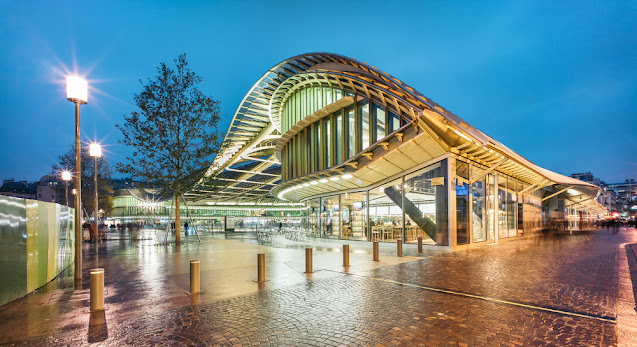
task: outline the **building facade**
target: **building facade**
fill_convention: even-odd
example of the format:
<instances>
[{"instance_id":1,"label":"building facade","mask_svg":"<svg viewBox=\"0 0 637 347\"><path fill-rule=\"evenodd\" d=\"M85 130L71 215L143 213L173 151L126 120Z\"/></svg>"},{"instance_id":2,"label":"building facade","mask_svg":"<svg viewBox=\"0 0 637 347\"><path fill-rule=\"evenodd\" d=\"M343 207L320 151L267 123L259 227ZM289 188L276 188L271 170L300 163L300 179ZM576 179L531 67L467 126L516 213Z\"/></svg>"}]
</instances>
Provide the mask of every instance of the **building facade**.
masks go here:
<instances>
[{"instance_id":1,"label":"building facade","mask_svg":"<svg viewBox=\"0 0 637 347\"><path fill-rule=\"evenodd\" d=\"M252 87L239 106L226 135L223 148L198 185L186 195L191 204L212 208L230 204L260 206L282 203L303 204L305 214L302 226L309 237L370 241L415 243L419 237L430 247L454 250L497 242L546 229L581 229L606 210L595 199L601 190L595 185L549 171L532 163L393 76L352 58L330 53L310 53L288 59L268 70Z\"/></svg>"}]
</instances>

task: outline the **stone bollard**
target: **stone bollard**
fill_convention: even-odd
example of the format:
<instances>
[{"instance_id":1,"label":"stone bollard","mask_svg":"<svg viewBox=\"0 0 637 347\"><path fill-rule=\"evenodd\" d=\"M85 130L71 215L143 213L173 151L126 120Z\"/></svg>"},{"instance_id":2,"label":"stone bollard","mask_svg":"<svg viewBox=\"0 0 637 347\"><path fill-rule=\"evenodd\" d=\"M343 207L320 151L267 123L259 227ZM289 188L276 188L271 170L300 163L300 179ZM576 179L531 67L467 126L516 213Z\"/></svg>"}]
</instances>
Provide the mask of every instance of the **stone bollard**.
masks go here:
<instances>
[{"instance_id":1,"label":"stone bollard","mask_svg":"<svg viewBox=\"0 0 637 347\"><path fill-rule=\"evenodd\" d=\"M258 282L265 282L265 254L258 254Z\"/></svg>"},{"instance_id":2,"label":"stone bollard","mask_svg":"<svg viewBox=\"0 0 637 347\"><path fill-rule=\"evenodd\" d=\"M398 238L400 239L397 239L397 256L402 258L403 254L402 239Z\"/></svg>"},{"instance_id":3,"label":"stone bollard","mask_svg":"<svg viewBox=\"0 0 637 347\"><path fill-rule=\"evenodd\" d=\"M418 236L417 239L418 249L418 253L422 253L423 252L422 243L422 236Z\"/></svg>"},{"instance_id":4,"label":"stone bollard","mask_svg":"<svg viewBox=\"0 0 637 347\"><path fill-rule=\"evenodd\" d=\"M200 293L200 261L198 260L191 260L190 263L190 293Z\"/></svg>"},{"instance_id":5,"label":"stone bollard","mask_svg":"<svg viewBox=\"0 0 637 347\"><path fill-rule=\"evenodd\" d=\"M306 248L305 251L305 262L306 264L305 269L305 273L308 274L313 272L312 259L312 248Z\"/></svg>"},{"instance_id":6,"label":"stone bollard","mask_svg":"<svg viewBox=\"0 0 637 347\"><path fill-rule=\"evenodd\" d=\"M350 266L349 257L349 253L350 253L349 249L349 245L343 245L343 265L344 267L348 267Z\"/></svg>"},{"instance_id":7,"label":"stone bollard","mask_svg":"<svg viewBox=\"0 0 637 347\"><path fill-rule=\"evenodd\" d=\"M374 241L373 244L373 261L379 261L379 243L378 241Z\"/></svg>"},{"instance_id":8,"label":"stone bollard","mask_svg":"<svg viewBox=\"0 0 637 347\"><path fill-rule=\"evenodd\" d=\"M90 270L90 311L93 312L100 311L104 310L104 268L98 268Z\"/></svg>"}]
</instances>

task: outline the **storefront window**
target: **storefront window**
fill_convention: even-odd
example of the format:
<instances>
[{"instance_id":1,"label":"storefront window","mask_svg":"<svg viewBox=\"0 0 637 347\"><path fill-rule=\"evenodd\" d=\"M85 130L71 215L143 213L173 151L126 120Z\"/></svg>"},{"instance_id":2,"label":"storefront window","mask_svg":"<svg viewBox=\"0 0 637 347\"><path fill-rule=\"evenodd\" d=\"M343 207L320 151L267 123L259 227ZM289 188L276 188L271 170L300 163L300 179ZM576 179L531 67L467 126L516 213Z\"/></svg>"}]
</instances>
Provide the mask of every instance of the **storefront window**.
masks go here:
<instances>
[{"instance_id":1,"label":"storefront window","mask_svg":"<svg viewBox=\"0 0 637 347\"><path fill-rule=\"evenodd\" d=\"M501 176L497 176L498 186L498 209L497 213L498 219L498 235L500 239L508 237L507 216L507 201L506 182L506 178Z\"/></svg>"},{"instance_id":2,"label":"storefront window","mask_svg":"<svg viewBox=\"0 0 637 347\"><path fill-rule=\"evenodd\" d=\"M338 238L339 234L340 217L339 195L326 197L321 199L321 234L323 238Z\"/></svg>"},{"instance_id":3,"label":"storefront window","mask_svg":"<svg viewBox=\"0 0 637 347\"><path fill-rule=\"evenodd\" d=\"M402 237L403 215L402 208L402 177L379 187L375 187L369 191L369 230L370 240L374 241L395 242L395 240Z\"/></svg>"},{"instance_id":4,"label":"storefront window","mask_svg":"<svg viewBox=\"0 0 637 347\"><path fill-rule=\"evenodd\" d=\"M341 195L341 207L342 219L341 238L343 239L358 240L367 240L367 192L358 192L356 193L346 193Z\"/></svg>"},{"instance_id":5,"label":"storefront window","mask_svg":"<svg viewBox=\"0 0 637 347\"><path fill-rule=\"evenodd\" d=\"M517 226L516 220L518 211L517 196L517 192L516 181L512 179L507 179L507 221L508 237L513 237L517 236Z\"/></svg>"},{"instance_id":6,"label":"storefront window","mask_svg":"<svg viewBox=\"0 0 637 347\"><path fill-rule=\"evenodd\" d=\"M470 243L469 232L469 183L468 179L469 175L469 164L461 161L456 161L456 218L457 234L456 240L458 245Z\"/></svg>"},{"instance_id":7,"label":"storefront window","mask_svg":"<svg viewBox=\"0 0 637 347\"><path fill-rule=\"evenodd\" d=\"M331 118L329 116L323 119L323 120L325 135L325 161L324 168L328 168L332 166L331 161L331 155L332 145L331 147L332 141L330 127L330 123Z\"/></svg>"},{"instance_id":8,"label":"storefront window","mask_svg":"<svg viewBox=\"0 0 637 347\"><path fill-rule=\"evenodd\" d=\"M405 236L406 242L415 243L418 236L422 236L424 244L448 245L448 238L447 185L448 177L445 177L447 161L443 161L416 172L405 177L405 188L404 206L405 216Z\"/></svg>"},{"instance_id":9,"label":"storefront window","mask_svg":"<svg viewBox=\"0 0 637 347\"><path fill-rule=\"evenodd\" d=\"M486 178L482 177L472 184L472 214L473 242L481 242L486 241L486 201L485 197L486 193ZM481 176L484 171L476 166L472 166L471 170L473 178Z\"/></svg>"}]
</instances>

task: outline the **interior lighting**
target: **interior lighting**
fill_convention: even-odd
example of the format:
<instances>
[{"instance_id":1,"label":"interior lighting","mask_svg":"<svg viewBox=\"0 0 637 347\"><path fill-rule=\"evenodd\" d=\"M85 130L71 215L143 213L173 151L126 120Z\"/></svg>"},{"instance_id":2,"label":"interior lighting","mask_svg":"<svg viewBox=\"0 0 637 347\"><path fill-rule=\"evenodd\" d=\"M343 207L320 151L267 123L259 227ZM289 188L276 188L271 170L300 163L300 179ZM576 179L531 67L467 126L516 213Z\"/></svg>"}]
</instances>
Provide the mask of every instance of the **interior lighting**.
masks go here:
<instances>
[{"instance_id":1,"label":"interior lighting","mask_svg":"<svg viewBox=\"0 0 637 347\"><path fill-rule=\"evenodd\" d=\"M314 181L310 182L310 184L315 185L319 183L318 181Z\"/></svg>"},{"instance_id":2,"label":"interior lighting","mask_svg":"<svg viewBox=\"0 0 637 347\"><path fill-rule=\"evenodd\" d=\"M345 174L341 176L343 177L341 178L345 179L349 179L353 177L351 174Z\"/></svg>"},{"instance_id":3,"label":"interior lighting","mask_svg":"<svg viewBox=\"0 0 637 347\"><path fill-rule=\"evenodd\" d=\"M330 180L332 181L336 181L340 179L338 176L333 176L335 177L331 177Z\"/></svg>"},{"instance_id":4,"label":"interior lighting","mask_svg":"<svg viewBox=\"0 0 637 347\"><path fill-rule=\"evenodd\" d=\"M379 187L379 192L383 193L384 191L384 187Z\"/></svg>"},{"instance_id":5,"label":"interior lighting","mask_svg":"<svg viewBox=\"0 0 637 347\"><path fill-rule=\"evenodd\" d=\"M320 178L319 183L326 183L329 181L326 179L321 179Z\"/></svg>"},{"instance_id":6,"label":"interior lighting","mask_svg":"<svg viewBox=\"0 0 637 347\"><path fill-rule=\"evenodd\" d=\"M306 187L310 186L310 184L308 183L304 183L303 186Z\"/></svg>"}]
</instances>

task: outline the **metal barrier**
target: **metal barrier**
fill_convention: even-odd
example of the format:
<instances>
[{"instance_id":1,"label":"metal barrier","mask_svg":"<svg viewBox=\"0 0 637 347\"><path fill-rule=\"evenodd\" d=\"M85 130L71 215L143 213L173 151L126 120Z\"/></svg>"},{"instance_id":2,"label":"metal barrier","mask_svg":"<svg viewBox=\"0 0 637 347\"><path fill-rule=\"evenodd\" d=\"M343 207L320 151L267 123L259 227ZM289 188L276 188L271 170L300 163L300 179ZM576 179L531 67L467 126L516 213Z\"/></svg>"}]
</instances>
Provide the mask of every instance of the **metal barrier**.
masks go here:
<instances>
[{"instance_id":1,"label":"metal barrier","mask_svg":"<svg viewBox=\"0 0 637 347\"><path fill-rule=\"evenodd\" d=\"M306 248L305 251L305 262L306 264L305 269L305 273L307 273L308 274L313 272L312 259L312 248Z\"/></svg>"},{"instance_id":2,"label":"metal barrier","mask_svg":"<svg viewBox=\"0 0 637 347\"><path fill-rule=\"evenodd\" d=\"M104 310L104 269L100 268L90 270L90 311L93 312L100 311Z\"/></svg>"},{"instance_id":3,"label":"metal barrier","mask_svg":"<svg viewBox=\"0 0 637 347\"><path fill-rule=\"evenodd\" d=\"M349 245L343 245L343 265L344 267L348 267L350 266L349 257L349 253L350 253L349 249Z\"/></svg>"},{"instance_id":4,"label":"metal barrier","mask_svg":"<svg viewBox=\"0 0 637 347\"><path fill-rule=\"evenodd\" d=\"M265 254L258 254L258 280L256 281L261 282L265 282Z\"/></svg>"},{"instance_id":5,"label":"metal barrier","mask_svg":"<svg viewBox=\"0 0 637 347\"><path fill-rule=\"evenodd\" d=\"M190 293L200 293L200 261L198 260L191 260L190 263Z\"/></svg>"}]
</instances>

